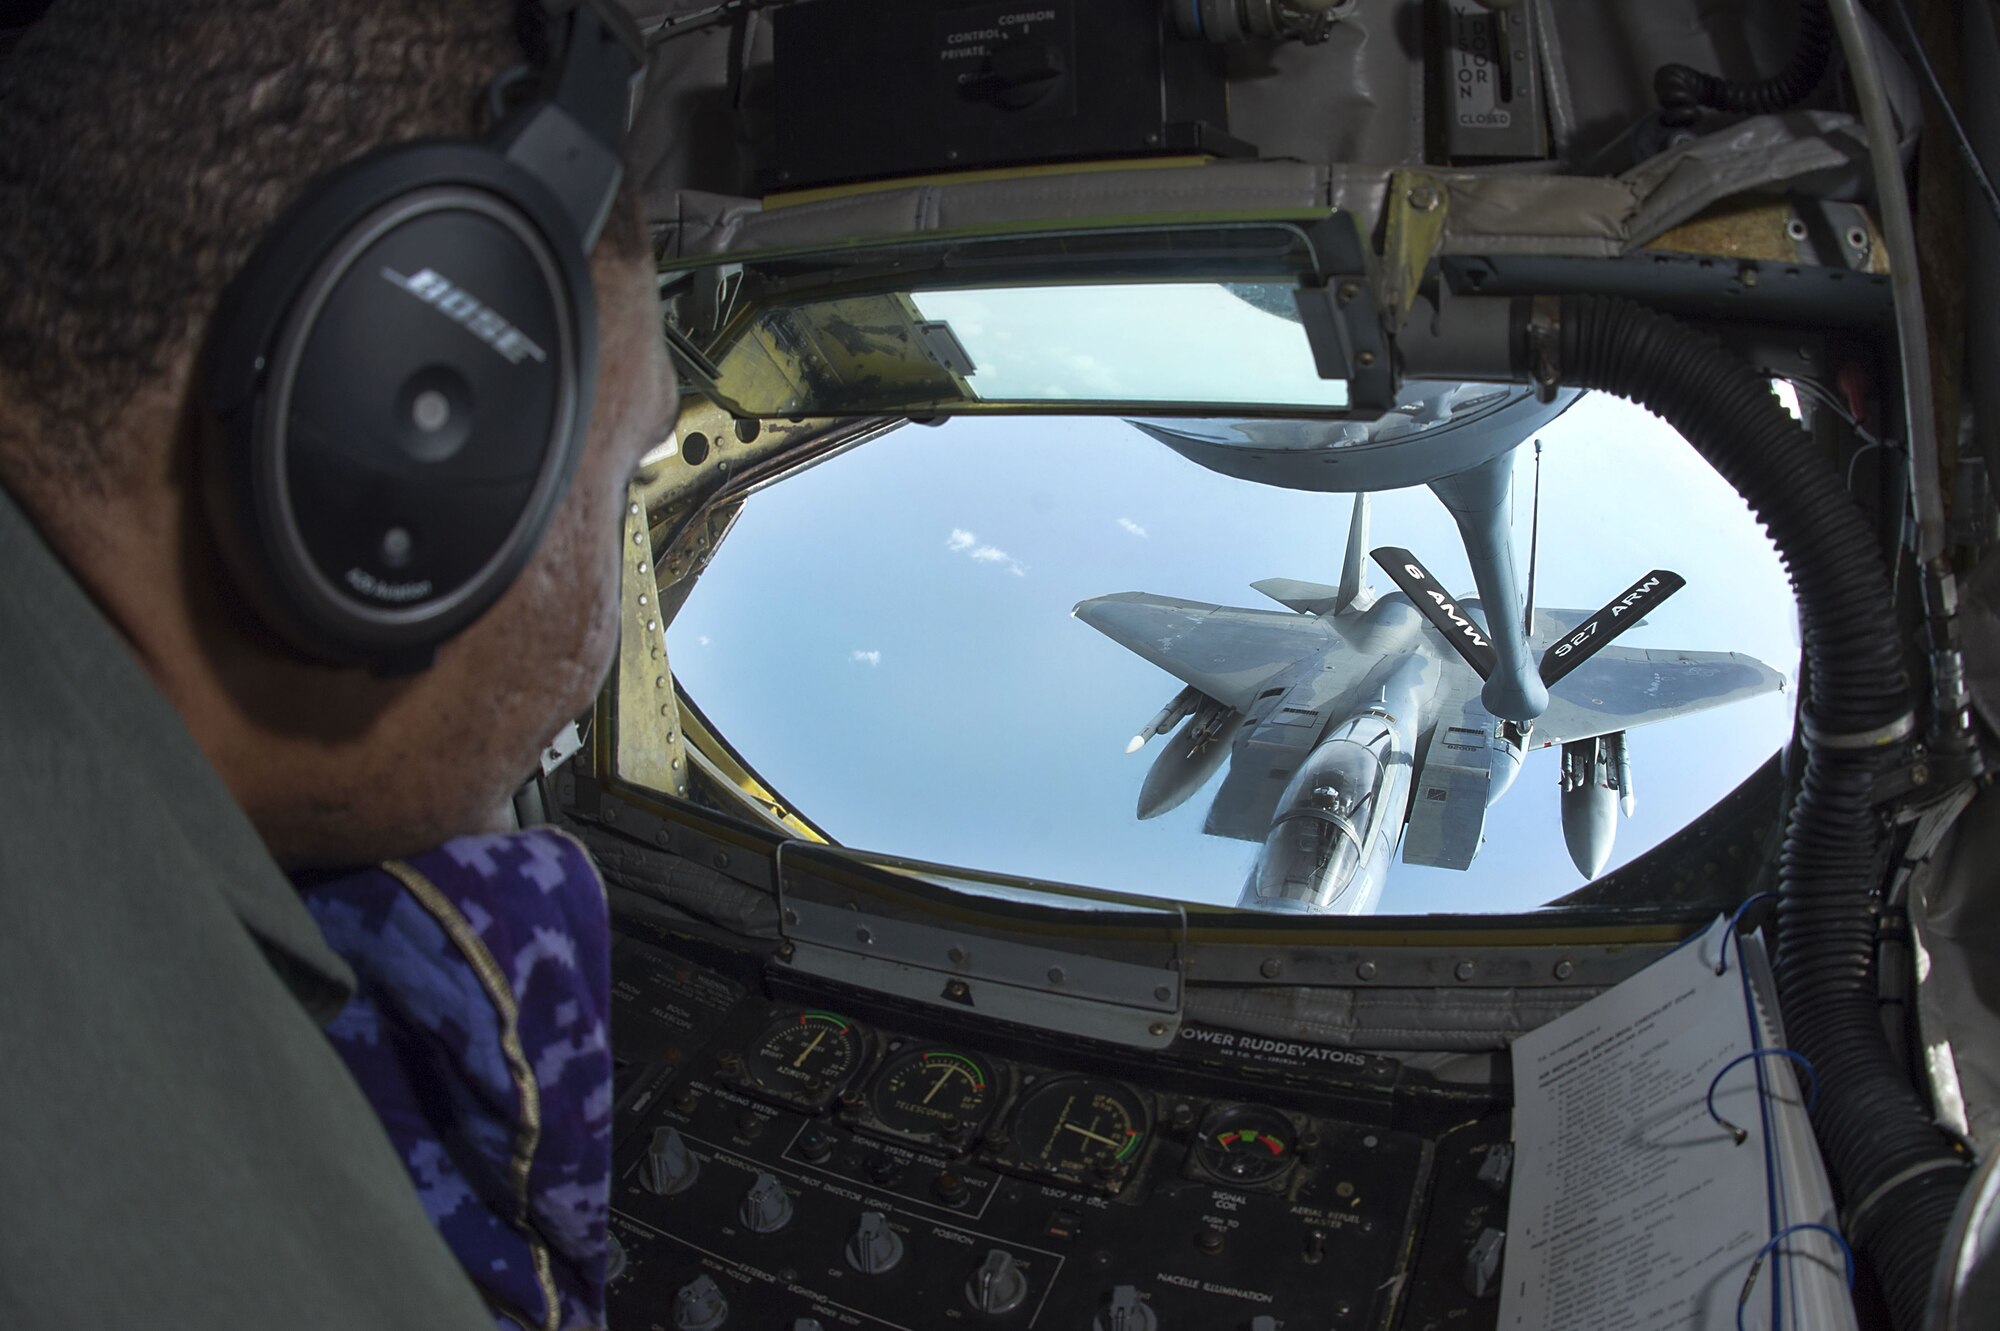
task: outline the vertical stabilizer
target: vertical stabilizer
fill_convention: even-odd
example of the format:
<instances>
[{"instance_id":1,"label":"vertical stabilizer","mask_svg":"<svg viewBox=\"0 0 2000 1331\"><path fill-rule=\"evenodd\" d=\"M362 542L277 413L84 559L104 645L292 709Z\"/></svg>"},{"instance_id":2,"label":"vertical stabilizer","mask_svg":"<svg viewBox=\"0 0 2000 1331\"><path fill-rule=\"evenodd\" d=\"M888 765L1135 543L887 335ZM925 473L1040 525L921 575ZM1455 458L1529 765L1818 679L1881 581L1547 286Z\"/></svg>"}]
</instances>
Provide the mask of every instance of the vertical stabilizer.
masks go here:
<instances>
[{"instance_id":1,"label":"vertical stabilizer","mask_svg":"<svg viewBox=\"0 0 2000 1331\"><path fill-rule=\"evenodd\" d=\"M1366 608L1373 598L1365 580L1369 548L1368 533L1369 497L1368 492L1358 492L1355 496L1338 594L1336 612Z\"/></svg>"}]
</instances>

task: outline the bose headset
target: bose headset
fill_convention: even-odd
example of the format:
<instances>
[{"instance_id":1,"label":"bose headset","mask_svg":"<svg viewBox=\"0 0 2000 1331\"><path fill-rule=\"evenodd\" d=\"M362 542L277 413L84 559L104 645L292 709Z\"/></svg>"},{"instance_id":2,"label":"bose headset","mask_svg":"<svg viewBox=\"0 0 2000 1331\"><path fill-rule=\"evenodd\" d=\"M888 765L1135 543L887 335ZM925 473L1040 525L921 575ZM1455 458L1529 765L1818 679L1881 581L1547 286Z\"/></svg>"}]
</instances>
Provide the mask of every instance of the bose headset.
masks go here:
<instances>
[{"instance_id":1,"label":"bose headset","mask_svg":"<svg viewBox=\"0 0 2000 1331\"><path fill-rule=\"evenodd\" d=\"M501 118L484 140L421 140L367 154L318 182L273 225L221 301L210 334L204 406L215 422L205 462L208 509L236 578L267 624L297 650L324 662L400 674L427 667L439 645L477 618L507 589L538 545L575 469L587 429L596 370L596 310L587 262L623 175L620 152L645 58L636 28L614 0L593 0L551 20L552 56L537 95ZM494 100L524 72L516 69L494 85Z\"/></svg>"}]
</instances>

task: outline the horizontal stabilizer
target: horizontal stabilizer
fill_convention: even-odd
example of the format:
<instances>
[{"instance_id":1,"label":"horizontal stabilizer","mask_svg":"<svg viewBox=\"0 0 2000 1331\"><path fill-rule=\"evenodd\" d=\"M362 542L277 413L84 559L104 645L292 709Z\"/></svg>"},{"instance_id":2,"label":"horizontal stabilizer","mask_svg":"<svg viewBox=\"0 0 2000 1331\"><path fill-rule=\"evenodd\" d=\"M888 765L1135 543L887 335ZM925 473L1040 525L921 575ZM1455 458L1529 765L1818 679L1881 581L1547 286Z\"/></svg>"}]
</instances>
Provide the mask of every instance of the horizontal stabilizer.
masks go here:
<instances>
[{"instance_id":1,"label":"horizontal stabilizer","mask_svg":"<svg viewBox=\"0 0 2000 1331\"><path fill-rule=\"evenodd\" d=\"M1540 664L1539 673L1544 684L1553 685L1641 620L1643 615L1685 586L1685 579L1670 571L1654 569L1549 647Z\"/></svg>"},{"instance_id":2,"label":"horizontal stabilizer","mask_svg":"<svg viewBox=\"0 0 2000 1331\"><path fill-rule=\"evenodd\" d=\"M1342 595L1341 589L1321 584L1282 578L1271 578L1252 583L1252 587L1275 601L1303 614L1320 615L1339 607Z\"/></svg>"},{"instance_id":3,"label":"horizontal stabilizer","mask_svg":"<svg viewBox=\"0 0 2000 1331\"><path fill-rule=\"evenodd\" d=\"M1456 649L1483 681L1490 677L1496 665L1495 652L1483 629L1408 550L1387 546L1374 549L1371 555L1429 622Z\"/></svg>"}]
</instances>

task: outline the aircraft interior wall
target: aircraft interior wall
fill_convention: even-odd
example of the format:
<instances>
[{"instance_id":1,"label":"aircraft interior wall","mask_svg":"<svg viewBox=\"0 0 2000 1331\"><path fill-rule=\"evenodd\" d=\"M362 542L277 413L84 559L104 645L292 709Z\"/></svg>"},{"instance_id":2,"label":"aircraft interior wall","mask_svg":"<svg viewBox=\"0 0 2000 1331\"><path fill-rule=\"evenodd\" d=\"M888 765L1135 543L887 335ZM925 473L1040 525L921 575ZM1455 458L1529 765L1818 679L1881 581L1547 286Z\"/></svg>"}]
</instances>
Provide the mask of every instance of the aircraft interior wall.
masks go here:
<instances>
[{"instance_id":1,"label":"aircraft interior wall","mask_svg":"<svg viewBox=\"0 0 2000 1331\"><path fill-rule=\"evenodd\" d=\"M624 653L589 743L545 785L604 868L620 930L619 1188L614 1226L629 1262L613 1284L614 1324L681 1328L845 1326L1297 1330L1498 1326L1516 1090L1507 1050L1522 1036L1629 979L1737 910L1774 954L1787 1033L1820 1064L1814 1121L1859 1271L1854 1324L1898 1331L1983 1325L1999 1282L2000 999L1984 976L2000 899L1990 866L1997 723L1996 529L1984 464L2000 460L1993 346L1999 229L1928 92L1897 14L1906 2L1971 136L1968 153L2000 164L1991 7L1887 0L1857 4L1193 0L1196 13L1254 34L1226 42L1178 35L1194 18L1140 0L1051 0L1022 8L817 1L635 6L655 52L635 167L654 230L686 404L677 436L640 474ZM1868 583L1852 600L1802 593L1810 659L1785 750L1684 831L1596 881L1509 918L1283 918L1192 907L845 849L682 694L665 653L665 625L762 489L888 432L978 409L957 352L934 335L923 357L799 350L823 324L759 324L763 310L847 298L907 301L910 271L1071 280L1113 251L1073 237L1221 234L1247 217L1311 233L1297 276L1300 332L1354 396L1329 418L1366 420L1403 384L1507 382L1548 401L1578 387L1637 398L1679 429L1760 508L1802 580ZM993 132L968 156L948 146L952 94L928 64L956 33L1084 25L1116 8L1146 57L1132 67L1180 70L1182 106L1226 109L1179 140L1030 160L1006 143L1060 143L1053 109L1110 80L1105 48L1067 36L987 59ZM1745 87L1792 69L1802 35L1827 42L1824 70L1778 105L1663 106L1655 72L1677 62ZM786 144L802 78L830 123L888 135L818 169ZM1462 78L1496 75L1489 52L1464 34L1505 31L1510 122L1471 123L1451 108ZM922 395L818 399L809 390L923 376ZM785 46L785 24L852 17L814 58ZM1801 385L1806 430L1754 397L1772 379ZM1796 497L1824 472L1846 514L1831 524ZM760 342L758 374L730 380L731 355ZM1932 383L1912 383L1906 343L1925 343ZM1790 474L1750 475L1782 444Z\"/></svg>"}]
</instances>

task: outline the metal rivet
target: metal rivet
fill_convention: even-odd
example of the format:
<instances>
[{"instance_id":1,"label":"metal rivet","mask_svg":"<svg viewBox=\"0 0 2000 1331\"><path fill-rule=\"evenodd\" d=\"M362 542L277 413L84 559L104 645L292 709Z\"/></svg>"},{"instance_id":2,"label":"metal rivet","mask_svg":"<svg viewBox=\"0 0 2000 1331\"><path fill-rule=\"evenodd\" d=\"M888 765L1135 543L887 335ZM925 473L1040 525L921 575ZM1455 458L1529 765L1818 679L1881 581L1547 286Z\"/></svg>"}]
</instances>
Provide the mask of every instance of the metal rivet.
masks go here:
<instances>
[{"instance_id":1,"label":"metal rivet","mask_svg":"<svg viewBox=\"0 0 2000 1331\"><path fill-rule=\"evenodd\" d=\"M641 593L637 599L638 605L642 607L649 605L649 598L647 594Z\"/></svg>"},{"instance_id":2,"label":"metal rivet","mask_svg":"<svg viewBox=\"0 0 2000 1331\"><path fill-rule=\"evenodd\" d=\"M1366 367L1374 365L1377 359L1376 353L1371 350L1362 350L1356 355L1356 360L1359 365Z\"/></svg>"},{"instance_id":3,"label":"metal rivet","mask_svg":"<svg viewBox=\"0 0 2000 1331\"><path fill-rule=\"evenodd\" d=\"M649 619L646 626L649 633L654 633L658 631L658 621Z\"/></svg>"},{"instance_id":4,"label":"metal rivet","mask_svg":"<svg viewBox=\"0 0 2000 1331\"><path fill-rule=\"evenodd\" d=\"M671 716L673 709L671 704L662 704L659 710L662 716ZM672 739L671 733L668 737L670 743Z\"/></svg>"},{"instance_id":5,"label":"metal rivet","mask_svg":"<svg viewBox=\"0 0 2000 1331\"><path fill-rule=\"evenodd\" d=\"M671 836L667 831L663 830L655 834L655 842L662 847L671 847Z\"/></svg>"},{"instance_id":6,"label":"metal rivet","mask_svg":"<svg viewBox=\"0 0 2000 1331\"><path fill-rule=\"evenodd\" d=\"M1850 228L1847 232L1845 238L1849 247L1858 251L1866 251L1870 246L1870 238L1868 232L1858 226Z\"/></svg>"},{"instance_id":7,"label":"metal rivet","mask_svg":"<svg viewBox=\"0 0 2000 1331\"><path fill-rule=\"evenodd\" d=\"M1420 211L1429 212L1440 206L1441 198L1435 186L1428 182L1420 182L1410 189L1406 197L1410 205Z\"/></svg>"},{"instance_id":8,"label":"metal rivet","mask_svg":"<svg viewBox=\"0 0 2000 1331\"><path fill-rule=\"evenodd\" d=\"M1172 991L1171 987L1163 984L1156 987L1153 992L1155 1000L1161 1002L1168 1002L1172 996Z\"/></svg>"},{"instance_id":9,"label":"metal rivet","mask_svg":"<svg viewBox=\"0 0 2000 1331\"><path fill-rule=\"evenodd\" d=\"M1746 264L1739 269L1739 279L1744 288L1753 288L1757 286L1760 280L1758 271L1755 266Z\"/></svg>"},{"instance_id":10,"label":"metal rivet","mask_svg":"<svg viewBox=\"0 0 2000 1331\"><path fill-rule=\"evenodd\" d=\"M1454 974L1459 981L1468 981L1472 979L1476 971L1475 964L1469 960L1458 962L1455 968Z\"/></svg>"},{"instance_id":11,"label":"metal rivet","mask_svg":"<svg viewBox=\"0 0 2000 1331\"><path fill-rule=\"evenodd\" d=\"M636 564L637 572L643 575L648 572L648 562L642 559Z\"/></svg>"},{"instance_id":12,"label":"metal rivet","mask_svg":"<svg viewBox=\"0 0 2000 1331\"><path fill-rule=\"evenodd\" d=\"M1149 1025L1149 1033L1156 1038L1164 1037L1167 1033L1169 1028L1165 1022L1154 1022Z\"/></svg>"},{"instance_id":13,"label":"metal rivet","mask_svg":"<svg viewBox=\"0 0 2000 1331\"><path fill-rule=\"evenodd\" d=\"M1343 282L1337 289L1337 299L1342 303L1350 302L1358 297L1360 293L1360 288L1358 284L1353 282Z\"/></svg>"},{"instance_id":14,"label":"metal rivet","mask_svg":"<svg viewBox=\"0 0 2000 1331\"><path fill-rule=\"evenodd\" d=\"M1566 980L1574 974L1574 964L1568 960L1561 960L1554 967L1554 977L1559 980Z\"/></svg>"},{"instance_id":15,"label":"metal rivet","mask_svg":"<svg viewBox=\"0 0 2000 1331\"><path fill-rule=\"evenodd\" d=\"M681 765L680 758L674 758L670 760L670 770L678 770Z\"/></svg>"},{"instance_id":16,"label":"metal rivet","mask_svg":"<svg viewBox=\"0 0 2000 1331\"><path fill-rule=\"evenodd\" d=\"M632 540L635 545L642 544L644 537L644 533L636 531L632 534Z\"/></svg>"},{"instance_id":17,"label":"metal rivet","mask_svg":"<svg viewBox=\"0 0 2000 1331\"><path fill-rule=\"evenodd\" d=\"M1267 958L1260 964L1260 974L1265 978L1270 979L1275 978L1281 973L1282 967L1280 960L1276 958Z\"/></svg>"},{"instance_id":18,"label":"metal rivet","mask_svg":"<svg viewBox=\"0 0 2000 1331\"><path fill-rule=\"evenodd\" d=\"M1050 984L1060 984L1064 982L1065 974L1061 967L1050 967L1047 973L1047 978Z\"/></svg>"},{"instance_id":19,"label":"metal rivet","mask_svg":"<svg viewBox=\"0 0 2000 1331\"><path fill-rule=\"evenodd\" d=\"M970 953L962 947L954 946L948 950L948 958L955 965L963 966L971 960Z\"/></svg>"},{"instance_id":20,"label":"metal rivet","mask_svg":"<svg viewBox=\"0 0 2000 1331\"><path fill-rule=\"evenodd\" d=\"M641 511L640 505L635 501L630 504L628 510L629 514L636 517Z\"/></svg>"},{"instance_id":21,"label":"metal rivet","mask_svg":"<svg viewBox=\"0 0 2000 1331\"><path fill-rule=\"evenodd\" d=\"M872 944L872 933L866 928L857 928L855 931L855 937L858 942L864 945L868 945Z\"/></svg>"},{"instance_id":22,"label":"metal rivet","mask_svg":"<svg viewBox=\"0 0 2000 1331\"><path fill-rule=\"evenodd\" d=\"M1808 236L1808 229L1804 221L1794 217L1786 224L1786 233L1789 239L1795 242L1804 242Z\"/></svg>"},{"instance_id":23,"label":"metal rivet","mask_svg":"<svg viewBox=\"0 0 2000 1331\"><path fill-rule=\"evenodd\" d=\"M1356 967L1356 976L1363 981L1372 981L1379 972L1374 962L1364 961Z\"/></svg>"},{"instance_id":24,"label":"metal rivet","mask_svg":"<svg viewBox=\"0 0 2000 1331\"><path fill-rule=\"evenodd\" d=\"M664 675L656 676L656 688L663 689L667 687L668 683L668 678Z\"/></svg>"},{"instance_id":25,"label":"metal rivet","mask_svg":"<svg viewBox=\"0 0 2000 1331\"><path fill-rule=\"evenodd\" d=\"M607 823L613 823L617 821L617 809L613 806L607 806L603 808L601 816L603 821Z\"/></svg>"}]
</instances>

